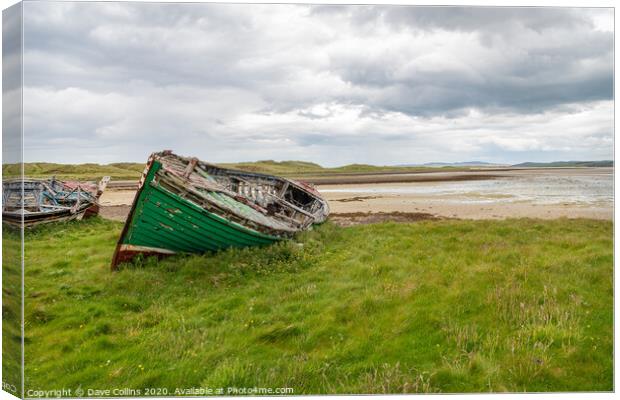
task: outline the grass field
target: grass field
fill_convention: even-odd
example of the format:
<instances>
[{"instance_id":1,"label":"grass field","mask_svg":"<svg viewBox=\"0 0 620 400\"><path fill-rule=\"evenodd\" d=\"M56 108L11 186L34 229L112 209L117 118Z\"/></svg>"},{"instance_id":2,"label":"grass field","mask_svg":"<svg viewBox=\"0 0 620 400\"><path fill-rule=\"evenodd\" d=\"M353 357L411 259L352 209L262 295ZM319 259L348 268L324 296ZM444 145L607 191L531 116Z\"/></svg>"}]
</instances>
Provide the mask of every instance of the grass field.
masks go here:
<instances>
[{"instance_id":1,"label":"grass field","mask_svg":"<svg viewBox=\"0 0 620 400\"><path fill-rule=\"evenodd\" d=\"M410 172L430 170L438 170L438 168L420 167L409 167L377 166L362 164L354 164L332 168L326 168L314 163L299 161L284 161L280 162L269 160L264 161L218 164L223 167L292 177L327 176L339 174L381 173L398 172ZM146 163L115 163L103 165L99 164L65 164L43 163L24 163L24 176L36 178L46 178L54 176L60 179L99 180L103 176L108 175L114 180L135 180L139 179ZM4 176L19 175L19 164L4 164L3 169ZM454 171L465 170L469 168L444 167L440 169Z\"/></svg>"},{"instance_id":2,"label":"grass field","mask_svg":"<svg viewBox=\"0 0 620 400\"><path fill-rule=\"evenodd\" d=\"M327 223L288 242L262 249L229 250L215 255L174 257L158 262L150 259L112 274L108 266L122 224L96 219L39 228L26 234L26 389L73 388L164 388L172 395L176 387L292 387L296 394L321 393L363 393L612 390L613 313L612 288L613 253L612 222L584 220L429 221L410 224L387 223L343 228Z\"/></svg>"},{"instance_id":3,"label":"grass field","mask_svg":"<svg viewBox=\"0 0 620 400\"><path fill-rule=\"evenodd\" d=\"M20 236L16 235L5 235L2 242L2 373L3 389L15 395L19 395L21 390L21 366L22 362L21 351L21 244Z\"/></svg>"}]
</instances>

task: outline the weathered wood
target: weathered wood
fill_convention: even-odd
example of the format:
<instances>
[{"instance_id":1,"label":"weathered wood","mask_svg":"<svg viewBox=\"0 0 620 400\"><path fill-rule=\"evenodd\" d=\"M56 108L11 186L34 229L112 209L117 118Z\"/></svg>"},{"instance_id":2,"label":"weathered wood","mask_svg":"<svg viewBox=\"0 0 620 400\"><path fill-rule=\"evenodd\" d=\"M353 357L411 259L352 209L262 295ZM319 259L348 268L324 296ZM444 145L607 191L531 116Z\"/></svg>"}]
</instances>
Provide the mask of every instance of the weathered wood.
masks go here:
<instances>
[{"instance_id":1,"label":"weathered wood","mask_svg":"<svg viewBox=\"0 0 620 400\"><path fill-rule=\"evenodd\" d=\"M324 222L329 212L328 204L311 185L269 175L222 168L199 161L195 158L181 157L167 151L152 154L142 176L134 202L114 255L113 268L120 262L132 257L136 251L128 246L149 244L147 253L157 252L162 246L177 251L189 251L198 252L235 246L258 245L287 238L315 223ZM162 204L171 204L174 209L162 210Z\"/></svg>"},{"instance_id":2,"label":"weathered wood","mask_svg":"<svg viewBox=\"0 0 620 400\"><path fill-rule=\"evenodd\" d=\"M196 158L192 158L187 165L186 168L183 173L183 177L188 178L192 173L198 161L198 159Z\"/></svg>"},{"instance_id":3,"label":"weathered wood","mask_svg":"<svg viewBox=\"0 0 620 400\"><path fill-rule=\"evenodd\" d=\"M105 190L107 186L110 181L110 176L104 176L100 181L97 186L96 198L97 197L98 198L102 195Z\"/></svg>"},{"instance_id":4,"label":"weathered wood","mask_svg":"<svg viewBox=\"0 0 620 400\"><path fill-rule=\"evenodd\" d=\"M16 226L30 226L42 223L73 219L81 219L85 214L94 215L99 206L95 193L83 188L80 182L62 182L52 178L47 180L35 179L26 179L8 180L3 182L3 221Z\"/></svg>"}]
</instances>

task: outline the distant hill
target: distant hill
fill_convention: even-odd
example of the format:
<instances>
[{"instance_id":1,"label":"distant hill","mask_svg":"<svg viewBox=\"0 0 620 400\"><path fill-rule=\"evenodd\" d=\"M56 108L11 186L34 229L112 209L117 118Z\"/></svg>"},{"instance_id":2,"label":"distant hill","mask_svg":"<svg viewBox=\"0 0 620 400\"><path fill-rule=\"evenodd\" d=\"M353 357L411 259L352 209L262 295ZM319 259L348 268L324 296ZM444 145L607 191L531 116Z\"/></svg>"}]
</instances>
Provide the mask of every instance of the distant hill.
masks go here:
<instances>
[{"instance_id":1,"label":"distant hill","mask_svg":"<svg viewBox=\"0 0 620 400\"><path fill-rule=\"evenodd\" d=\"M110 176L116 180L130 180L139 179L144 168L145 163L115 163L104 165L92 163L80 164L63 164L40 162L24 163L24 167L25 177L46 178L53 176L62 179L98 180L105 175ZM5 178L15 177L19 175L21 168L20 164L3 164L2 171Z\"/></svg>"},{"instance_id":2,"label":"distant hill","mask_svg":"<svg viewBox=\"0 0 620 400\"><path fill-rule=\"evenodd\" d=\"M615 163L611 160L603 160L601 161L561 161L544 163L530 162L526 162L518 164L512 165L514 167L613 167Z\"/></svg>"},{"instance_id":3,"label":"distant hill","mask_svg":"<svg viewBox=\"0 0 620 400\"><path fill-rule=\"evenodd\" d=\"M252 162L224 163L219 164L220 166L230 168L238 169L246 171L276 174L280 174L288 172L300 173L311 172L322 169L322 167L315 163L303 161L285 161L263 160Z\"/></svg>"},{"instance_id":4,"label":"distant hill","mask_svg":"<svg viewBox=\"0 0 620 400\"><path fill-rule=\"evenodd\" d=\"M421 172L428 169L443 168L452 171L466 171L472 168L487 167L510 167L506 164L497 164L479 161L473 161L449 163L440 162L421 164L382 166L359 164L351 164L338 167L324 167L315 163L303 161L285 161L263 160L254 162L222 163L220 166L248 171L265 173L297 178L327 176L341 174L361 174L402 173ZM112 180L136 180L140 177L145 165L144 163L113 163L105 165L91 163L87 164L62 164L38 162L24 164L26 177L40 178L55 176L60 179L98 180L105 175L111 176ZM613 167L613 161L609 160L602 161L562 161L547 163L528 162L512 165L514 167ZM19 164L3 164L2 169L4 177L8 178L18 176L21 169Z\"/></svg>"},{"instance_id":5,"label":"distant hill","mask_svg":"<svg viewBox=\"0 0 620 400\"><path fill-rule=\"evenodd\" d=\"M338 167L324 167L315 163L304 161L284 161L263 160L254 162L223 163L217 164L224 167L290 177L302 177L344 174L405 173L423 171L428 166L380 166L361 164L351 164ZM34 178L44 178L55 176L60 179L99 180L106 174L114 180L135 180L139 179L146 163L115 163L104 165L91 163L87 164L61 164L40 162L24 163L25 175ZM5 178L18 176L22 167L18 164L3 164L2 169ZM458 170L467 170L467 166L461 166ZM457 170L456 166L449 166L452 170Z\"/></svg>"},{"instance_id":6,"label":"distant hill","mask_svg":"<svg viewBox=\"0 0 620 400\"><path fill-rule=\"evenodd\" d=\"M421 164L417 164L399 165L399 167L497 167L508 166L508 164L504 164L492 163L480 161L468 161L466 162L456 162L452 163L442 162L433 162Z\"/></svg>"}]
</instances>

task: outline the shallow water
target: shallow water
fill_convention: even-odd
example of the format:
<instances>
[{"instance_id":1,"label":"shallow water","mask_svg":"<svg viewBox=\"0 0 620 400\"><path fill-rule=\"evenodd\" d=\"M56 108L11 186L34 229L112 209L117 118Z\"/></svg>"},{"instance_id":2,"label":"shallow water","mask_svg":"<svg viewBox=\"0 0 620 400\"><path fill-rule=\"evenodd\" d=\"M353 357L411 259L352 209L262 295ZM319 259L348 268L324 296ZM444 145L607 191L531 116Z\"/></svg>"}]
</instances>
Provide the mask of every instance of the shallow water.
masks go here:
<instances>
[{"instance_id":1,"label":"shallow water","mask_svg":"<svg viewBox=\"0 0 620 400\"><path fill-rule=\"evenodd\" d=\"M322 193L342 193L378 195L418 195L424 197L434 197L447 202L466 203L526 202L536 204L576 204L609 206L613 205L613 175L609 173L598 173L594 172L586 174L582 173L568 174L545 174L519 175L489 180L442 182L418 182L402 184L376 184L354 185L344 188L320 188Z\"/></svg>"}]
</instances>

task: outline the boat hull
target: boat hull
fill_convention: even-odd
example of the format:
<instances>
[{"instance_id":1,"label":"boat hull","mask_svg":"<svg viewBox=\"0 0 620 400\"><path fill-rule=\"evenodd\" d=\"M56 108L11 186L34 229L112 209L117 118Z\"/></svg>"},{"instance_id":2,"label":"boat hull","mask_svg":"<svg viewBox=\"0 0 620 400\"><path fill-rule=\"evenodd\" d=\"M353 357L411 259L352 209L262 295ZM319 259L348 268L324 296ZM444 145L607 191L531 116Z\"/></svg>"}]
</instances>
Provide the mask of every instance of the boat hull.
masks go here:
<instances>
[{"instance_id":1,"label":"boat hull","mask_svg":"<svg viewBox=\"0 0 620 400\"><path fill-rule=\"evenodd\" d=\"M73 213L66 211L48 213L38 216L25 216L23 220L23 227L29 227L41 224L77 220L81 220L85 215L87 211L86 209ZM14 213L2 213L2 222L17 228L22 227L22 219L20 214Z\"/></svg>"},{"instance_id":2,"label":"boat hull","mask_svg":"<svg viewBox=\"0 0 620 400\"><path fill-rule=\"evenodd\" d=\"M41 224L74 220L80 220L85 217L97 215L99 210L98 198L101 192L95 192L96 186L92 193L88 188L89 184L72 181L68 182L59 181L54 178L50 179L20 179L3 181L3 202L2 221L12 227L30 227ZM105 176L106 182L110 178Z\"/></svg>"},{"instance_id":3,"label":"boat hull","mask_svg":"<svg viewBox=\"0 0 620 400\"><path fill-rule=\"evenodd\" d=\"M111 269L116 269L120 263L128 261L140 254L147 256L165 256L181 252L186 253L201 253L235 247L239 248L272 244L282 238L262 233L226 219L178 196L153 182L153 177L161 165L155 161L149 165L134 201L132 208L114 255Z\"/></svg>"}]
</instances>

